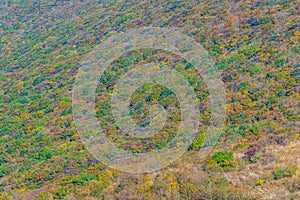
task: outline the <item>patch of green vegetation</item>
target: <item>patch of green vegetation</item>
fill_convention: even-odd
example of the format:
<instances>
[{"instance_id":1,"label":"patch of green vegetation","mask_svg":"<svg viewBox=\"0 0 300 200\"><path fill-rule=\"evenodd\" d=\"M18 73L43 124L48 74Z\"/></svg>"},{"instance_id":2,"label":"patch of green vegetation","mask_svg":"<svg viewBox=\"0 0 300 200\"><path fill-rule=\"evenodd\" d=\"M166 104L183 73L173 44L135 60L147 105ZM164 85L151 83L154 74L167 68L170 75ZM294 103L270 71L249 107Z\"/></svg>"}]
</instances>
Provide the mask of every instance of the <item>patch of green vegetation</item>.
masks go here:
<instances>
[{"instance_id":1,"label":"patch of green vegetation","mask_svg":"<svg viewBox=\"0 0 300 200\"><path fill-rule=\"evenodd\" d=\"M215 161L219 166L223 168L228 167L233 167L234 165L234 160L233 153L231 152L223 151L221 152L217 152L212 156L211 160Z\"/></svg>"},{"instance_id":2,"label":"patch of green vegetation","mask_svg":"<svg viewBox=\"0 0 300 200\"><path fill-rule=\"evenodd\" d=\"M195 150L199 150L203 145L205 141L206 135L206 133L204 132L202 133L197 136L196 137L193 141L191 145L190 144L190 149Z\"/></svg>"}]
</instances>

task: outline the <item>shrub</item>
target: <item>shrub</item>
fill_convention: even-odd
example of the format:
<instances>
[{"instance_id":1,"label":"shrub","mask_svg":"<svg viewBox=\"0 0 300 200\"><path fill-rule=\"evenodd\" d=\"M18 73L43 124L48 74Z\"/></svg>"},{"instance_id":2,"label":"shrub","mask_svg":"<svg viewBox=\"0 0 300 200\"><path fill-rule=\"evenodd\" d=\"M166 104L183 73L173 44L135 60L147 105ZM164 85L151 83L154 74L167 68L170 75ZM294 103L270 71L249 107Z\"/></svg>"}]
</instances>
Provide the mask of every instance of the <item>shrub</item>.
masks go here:
<instances>
[{"instance_id":1,"label":"shrub","mask_svg":"<svg viewBox=\"0 0 300 200\"><path fill-rule=\"evenodd\" d=\"M274 175L274 179L276 179L277 180L285 177L288 176L288 172L284 169L276 169L273 174Z\"/></svg>"},{"instance_id":2,"label":"shrub","mask_svg":"<svg viewBox=\"0 0 300 200\"><path fill-rule=\"evenodd\" d=\"M275 66L278 68L282 67L286 62L286 58L279 58L281 59L277 59L275 62Z\"/></svg>"},{"instance_id":3,"label":"shrub","mask_svg":"<svg viewBox=\"0 0 300 200\"><path fill-rule=\"evenodd\" d=\"M264 179L259 179L257 183L257 185L261 185L266 182L265 181Z\"/></svg>"},{"instance_id":4,"label":"shrub","mask_svg":"<svg viewBox=\"0 0 300 200\"><path fill-rule=\"evenodd\" d=\"M199 135L195 138L190 146L190 149L195 150L199 150L202 146L204 143L206 135L206 133L203 133Z\"/></svg>"},{"instance_id":5,"label":"shrub","mask_svg":"<svg viewBox=\"0 0 300 200\"><path fill-rule=\"evenodd\" d=\"M5 176L5 175L10 173L10 171L12 171L11 167L10 166L5 164L6 165L2 164L4 165L0 165L0 178L4 176Z\"/></svg>"},{"instance_id":6,"label":"shrub","mask_svg":"<svg viewBox=\"0 0 300 200\"><path fill-rule=\"evenodd\" d=\"M44 148L40 151L38 156L39 160L47 160L51 158L52 156L53 151L50 147L46 147Z\"/></svg>"},{"instance_id":7,"label":"shrub","mask_svg":"<svg viewBox=\"0 0 300 200\"><path fill-rule=\"evenodd\" d=\"M255 162L255 156L256 156L259 151L260 153L261 148L261 145L257 144L255 145L251 145L249 146L247 151L245 152L245 156L244 158L249 161L251 162Z\"/></svg>"},{"instance_id":8,"label":"shrub","mask_svg":"<svg viewBox=\"0 0 300 200\"><path fill-rule=\"evenodd\" d=\"M296 175L298 169L297 165L292 165L287 168L288 174L288 176L291 176Z\"/></svg>"},{"instance_id":9,"label":"shrub","mask_svg":"<svg viewBox=\"0 0 300 200\"><path fill-rule=\"evenodd\" d=\"M97 180L97 179L94 175L90 174L82 173L81 172L80 177L74 177L72 180L73 184L78 185L82 185L91 180Z\"/></svg>"},{"instance_id":10,"label":"shrub","mask_svg":"<svg viewBox=\"0 0 300 200\"><path fill-rule=\"evenodd\" d=\"M231 152L223 151L221 152L217 152L213 155L211 159L215 161L216 161L216 162L219 166L223 168L226 167L230 167L234 166L234 160L233 153Z\"/></svg>"},{"instance_id":11,"label":"shrub","mask_svg":"<svg viewBox=\"0 0 300 200\"><path fill-rule=\"evenodd\" d=\"M70 193L70 189L66 187L62 187L57 190L56 191L54 194L54 199L63 199L69 195Z\"/></svg>"},{"instance_id":12,"label":"shrub","mask_svg":"<svg viewBox=\"0 0 300 200\"><path fill-rule=\"evenodd\" d=\"M296 165L291 165L285 168L275 168L274 172L273 173L274 179L278 180L279 179L286 177L290 177L296 174L297 170L298 169Z\"/></svg>"},{"instance_id":13,"label":"shrub","mask_svg":"<svg viewBox=\"0 0 300 200\"><path fill-rule=\"evenodd\" d=\"M237 88L241 91L248 89L250 87L250 83L246 81L244 82L243 82L238 85L237 84Z\"/></svg>"},{"instance_id":14,"label":"shrub","mask_svg":"<svg viewBox=\"0 0 300 200\"><path fill-rule=\"evenodd\" d=\"M73 184L78 185L82 185L86 183L87 182L79 178L76 177L72 179Z\"/></svg>"},{"instance_id":15,"label":"shrub","mask_svg":"<svg viewBox=\"0 0 300 200\"><path fill-rule=\"evenodd\" d=\"M7 163L6 158L4 155L0 155L0 165L5 164L3 163Z\"/></svg>"}]
</instances>

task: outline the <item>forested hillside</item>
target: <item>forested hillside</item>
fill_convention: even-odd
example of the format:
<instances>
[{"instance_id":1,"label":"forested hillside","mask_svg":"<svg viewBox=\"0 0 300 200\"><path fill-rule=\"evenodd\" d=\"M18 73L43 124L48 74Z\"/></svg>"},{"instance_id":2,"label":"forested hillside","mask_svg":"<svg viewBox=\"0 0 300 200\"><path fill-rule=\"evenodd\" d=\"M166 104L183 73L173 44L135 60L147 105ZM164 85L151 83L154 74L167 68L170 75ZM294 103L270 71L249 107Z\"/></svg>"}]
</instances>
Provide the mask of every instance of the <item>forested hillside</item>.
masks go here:
<instances>
[{"instance_id":1,"label":"forested hillside","mask_svg":"<svg viewBox=\"0 0 300 200\"><path fill-rule=\"evenodd\" d=\"M194 0L178 1L76 1L2 1L0 3L0 185L0 199L300 199L300 141L299 137L300 117L299 43L300 31L299 25L300 6L297 0L236 1L210 0L198 1ZM81 140L73 119L72 94L74 83L83 59L101 43L115 34L143 27L155 27L175 29L195 40L208 52L216 67L224 85L226 100L224 107L226 114L220 137L209 153L200 157L199 152L204 146L211 115L208 87L196 68L177 55L163 50L143 49L130 52L115 59L100 78L95 97L96 117L106 136L119 147L133 153L151 152L165 147L175 135L180 123L180 102L174 93L165 86L154 84L145 84L131 95L130 113L134 122L140 126L147 126L149 122L149 107L157 103L166 109L168 118L163 128L150 141L130 137L121 131L111 113L110 98L119 78L132 69L150 62L156 63L158 69L170 66L185 77L193 88L200 105L199 132L187 150L177 161L158 171L150 173L133 174L120 171L101 162L90 153Z\"/></svg>"}]
</instances>

